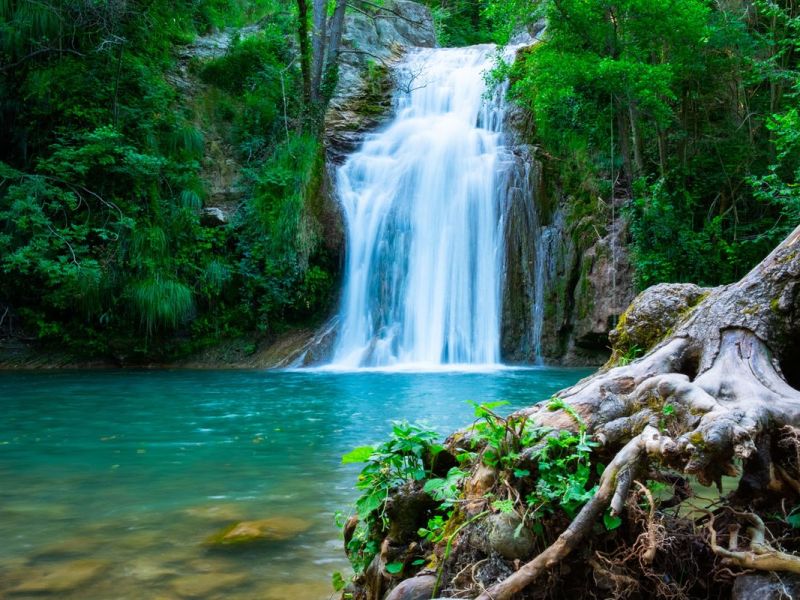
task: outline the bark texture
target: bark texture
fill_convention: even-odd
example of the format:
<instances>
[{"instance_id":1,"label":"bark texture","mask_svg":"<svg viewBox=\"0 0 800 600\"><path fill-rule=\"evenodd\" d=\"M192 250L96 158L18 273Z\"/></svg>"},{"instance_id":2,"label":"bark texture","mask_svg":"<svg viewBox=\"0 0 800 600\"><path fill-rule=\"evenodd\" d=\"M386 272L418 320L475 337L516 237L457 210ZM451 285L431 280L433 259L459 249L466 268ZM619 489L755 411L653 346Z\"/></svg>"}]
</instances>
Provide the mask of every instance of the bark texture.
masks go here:
<instances>
[{"instance_id":1,"label":"bark texture","mask_svg":"<svg viewBox=\"0 0 800 600\"><path fill-rule=\"evenodd\" d=\"M666 304L647 291L634 302L617 330L616 340L647 339L648 353L629 363L619 351L605 368L558 394L564 408L553 410L553 403L538 404L515 414L513 418L558 431L575 430L582 421L582 430L598 444L595 452L607 462L591 499L533 557L520 557L509 572L509 561L491 571L494 558L485 552L457 561L459 552L469 554L470 539L476 539L481 524L461 529L447 540L447 552L433 551L442 585L436 589L458 589L458 597L498 600L549 597L530 584L542 579L544 585L558 578L562 561L579 548L596 583L604 581L615 597L629 597L636 580L615 569L633 556L646 573L669 534L656 512L656 501L641 481L661 477L685 483L688 474L704 485L720 485L723 475L739 477L738 488L731 498L744 498L735 507L732 502L689 522L686 536L710 562L731 569L741 569L800 573L800 558L784 549L754 510L770 495L797 503L800 493L800 387L800 226L767 257L738 283L705 291L693 286L661 288L671 296ZM613 553L586 555L592 539L598 535L597 522L607 510L611 515L638 514L640 534L627 557L611 559ZM470 477L463 483L464 499L462 520L493 505L485 498L514 493L512 479L502 479L496 469L487 478L486 467L476 460ZM654 338L646 324L666 305L672 306L668 322ZM658 597L694 598L675 584L662 594L665 577L653 577ZM469 432L453 435L449 445L462 444ZM471 586L455 585L469 577ZM704 581L709 573L697 573ZM481 570L492 572L482 578Z\"/></svg>"}]
</instances>

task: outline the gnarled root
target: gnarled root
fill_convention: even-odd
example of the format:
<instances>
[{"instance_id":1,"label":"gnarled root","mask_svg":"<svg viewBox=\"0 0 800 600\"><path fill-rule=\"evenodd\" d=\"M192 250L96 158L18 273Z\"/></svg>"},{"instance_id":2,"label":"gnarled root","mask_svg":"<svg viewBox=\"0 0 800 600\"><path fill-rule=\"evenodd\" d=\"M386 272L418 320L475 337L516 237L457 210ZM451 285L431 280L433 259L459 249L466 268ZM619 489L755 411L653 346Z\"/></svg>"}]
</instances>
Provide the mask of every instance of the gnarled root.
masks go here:
<instances>
[{"instance_id":1,"label":"gnarled root","mask_svg":"<svg viewBox=\"0 0 800 600\"><path fill-rule=\"evenodd\" d=\"M749 521L752 526L748 528L749 550L738 550L738 528L732 529L729 538L729 547L725 548L719 544L717 538L718 534L714 527L715 519L713 513L709 513L709 519L707 525L710 536L710 548L727 563L745 569L752 569L764 571L779 571L800 574L800 557L777 550L765 541L766 537L766 528L762 519L754 513L737 513L737 515Z\"/></svg>"},{"instance_id":2,"label":"gnarled root","mask_svg":"<svg viewBox=\"0 0 800 600\"><path fill-rule=\"evenodd\" d=\"M738 465L742 466L740 485L752 497L766 491L800 495L800 430L800 392L789 385L783 371L790 373L789 381L800 382L800 373L794 359L800 334L800 226L768 257L738 283L711 291L703 301L690 309L669 336L633 363L603 370L558 394L561 403L541 403L516 414L521 421L556 430L575 430L576 423L599 444L598 455L611 459L600 478L597 490L552 544L508 576L491 584L457 561L456 577L472 590L482 588L477 600L507 600L544 575L555 575L557 566L593 534L593 527L607 508L615 515L622 514L634 483L650 504L643 531L634 543L639 568L646 577L657 576L652 567L665 557L657 551L665 536L655 515L655 500L641 483L651 472L693 475L701 485L721 484L722 476L740 476ZM709 518L710 545L697 550L709 561L716 555L740 568L800 572L800 559L766 542L764 522L754 513L741 513L738 518L749 521L748 549L739 548L740 533L736 527L729 532L729 548L718 545L713 516ZM486 506L486 492L501 483L497 472L478 481L476 468L475 482L467 489L465 510ZM595 553L594 575L618 583L628 576L623 569L599 559ZM661 597L686 598L688 593L683 581L666 584ZM632 567L631 553L613 559Z\"/></svg>"}]
</instances>

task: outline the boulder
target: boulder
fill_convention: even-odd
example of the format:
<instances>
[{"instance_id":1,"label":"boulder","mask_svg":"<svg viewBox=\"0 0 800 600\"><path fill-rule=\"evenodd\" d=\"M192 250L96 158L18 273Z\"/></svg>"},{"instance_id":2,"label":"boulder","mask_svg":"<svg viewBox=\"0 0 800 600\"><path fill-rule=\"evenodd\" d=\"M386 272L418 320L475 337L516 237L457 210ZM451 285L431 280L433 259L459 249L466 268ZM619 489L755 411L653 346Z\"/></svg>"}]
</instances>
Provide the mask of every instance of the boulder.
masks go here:
<instances>
[{"instance_id":1,"label":"boulder","mask_svg":"<svg viewBox=\"0 0 800 600\"><path fill-rule=\"evenodd\" d=\"M519 527L521 523L520 517L515 514L498 513L487 516L487 539L489 547L507 560L524 559L528 557L533 553L535 541L533 533L526 527Z\"/></svg>"},{"instance_id":2,"label":"boulder","mask_svg":"<svg viewBox=\"0 0 800 600\"><path fill-rule=\"evenodd\" d=\"M228 215L220 207L207 207L202 209L201 218L201 224L208 227L215 227L227 225L229 221Z\"/></svg>"},{"instance_id":3,"label":"boulder","mask_svg":"<svg viewBox=\"0 0 800 600\"><path fill-rule=\"evenodd\" d=\"M638 350L642 355L664 338L691 309L707 296L709 290L693 284L671 283L654 285L638 295L630 306L621 317L616 327L608 336L613 346L615 355L622 355Z\"/></svg>"}]
</instances>

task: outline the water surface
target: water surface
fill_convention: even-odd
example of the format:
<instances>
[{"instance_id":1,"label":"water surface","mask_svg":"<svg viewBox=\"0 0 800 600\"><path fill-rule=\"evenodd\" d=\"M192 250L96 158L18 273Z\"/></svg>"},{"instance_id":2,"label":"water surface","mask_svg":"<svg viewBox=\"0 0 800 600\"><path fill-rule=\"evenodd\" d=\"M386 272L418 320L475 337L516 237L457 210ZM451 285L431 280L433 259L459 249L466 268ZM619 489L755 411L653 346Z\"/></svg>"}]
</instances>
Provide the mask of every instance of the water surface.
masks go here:
<instances>
[{"instance_id":1,"label":"water surface","mask_svg":"<svg viewBox=\"0 0 800 600\"><path fill-rule=\"evenodd\" d=\"M357 466L341 466L340 456L353 447L383 440L393 420L423 420L443 434L470 423L473 409L464 401L509 400L508 410L543 399L588 373L584 370L535 368L531 369L452 373L193 371L94 371L42 373L0 373L0 589L0 598L20 585L63 586L54 597L69 599L201 598L322 600L331 596L330 574L348 568L332 516L351 502ZM243 552L210 550L204 543L208 537L236 520L294 516L306 520L310 529L294 538ZM68 567L76 581L68 581L59 570Z\"/></svg>"}]
</instances>

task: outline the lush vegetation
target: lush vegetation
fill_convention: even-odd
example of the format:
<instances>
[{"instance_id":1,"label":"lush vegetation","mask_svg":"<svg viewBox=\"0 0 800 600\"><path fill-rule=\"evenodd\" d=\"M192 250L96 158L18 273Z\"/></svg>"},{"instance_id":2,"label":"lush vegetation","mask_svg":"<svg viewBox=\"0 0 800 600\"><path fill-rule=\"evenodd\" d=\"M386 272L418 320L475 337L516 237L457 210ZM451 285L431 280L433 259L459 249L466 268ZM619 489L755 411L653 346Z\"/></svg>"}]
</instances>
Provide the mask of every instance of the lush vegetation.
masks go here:
<instances>
[{"instance_id":1,"label":"lush vegetation","mask_svg":"<svg viewBox=\"0 0 800 600\"><path fill-rule=\"evenodd\" d=\"M495 409L507 403L474 404L476 420L467 431L463 442L456 441L447 449L437 441L437 434L421 424L395 423L389 439L379 445L358 447L344 456L343 463L366 463L359 476L357 486L362 493L355 505L354 515L347 521L338 514L339 525L345 528L346 550L356 575L363 573L378 553L380 542L390 530L393 521L402 521L409 526L403 500L392 496L414 498L407 503L420 511L416 518L426 518L425 525L416 531L415 552L385 566L388 573L407 575L425 565L439 566L448 557L451 543L463 528L494 513L505 514L517 521L516 536L524 526L540 537L549 537L551 522L573 516L594 495L603 465L592 458L592 449L599 444L590 440L580 416L560 399L552 398L547 405L550 410L565 410L577 424L577 432L540 427L524 416L500 416ZM464 481L477 463L495 473L502 493L486 490L480 498L465 498L462 489ZM619 526L621 520L608 514L604 522L609 530ZM444 555L438 556L433 552L438 544L444 544ZM335 580L341 587L345 580L337 573ZM418 499L417 490L421 491L426 500Z\"/></svg>"},{"instance_id":2,"label":"lush vegetation","mask_svg":"<svg viewBox=\"0 0 800 600\"><path fill-rule=\"evenodd\" d=\"M334 30L346 6L343 1L218 0L109 2L0 1L0 279L0 327L90 354L130 357L174 356L220 339L314 322L330 308L338 270L337 244L325 238L325 207L319 202L322 174L319 119L334 82L337 41L319 47L313 34L321 10ZM627 212L640 287L661 281L729 282L739 277L800 220L800 90L798 80L800 9L790 0L713 3L697 0L669 4L652 0L511 0L424 0L432 8L441 44L457 45L506 40L521 28L549 18L545 39L502 73L512 76L511 97L534 115L531 141L542 145L560 189L574 196L576 216L592 215L600 199ZM248 24L246 35L231 37L218 52L193 44L197 37ZM221 208L226 224L204 213L207 207ZM602 231L606 216L594 215L593 231ZM375 10L379 3L354 4L350 10Z\"/></svg>"},{"instance_id":3,"label":"lush vegetation","mask_svg":"<svg viewBox=\"0 0 800 600\"><path fill-rule=\"evenodd\" d=\"M314 228L313 199L320 182L320 148L314 123L307 117L300 66L295 58L297 19L293 6L275 0L164 2L157 0L130 2L31 2L12 0L0 2L0 180L0 311L7 329L13 315L24 333L86 354L167 357L219 338L257 330L267 332L313 319L327 309L335 275L335 259L320 243L320 230ZM190 46L197 36L256 22L246 38L233 37L227 49L208 55ZM203 216L203 206L218 206L228 216L226 225Z\"/></svg>"},{"instance_id":4,"label":"lush vegetation","mask_svg":"<svg viewBox=\"0 0 800 600\"><path fill-rule=\"evenodd\" d=\"M531 48L511 70L513 98L533 113L534 137L554 159L553 164L564 189L591 210L599 198L607 205L622 198L629 217L640 288L662 281L690 281L710 285L737 280L798 222L798 140L800 7L792 0L712 3L702 0L668 3L651 0L555 0L536 3L493 1L486 12L506 28L495 33L502 39L521 25L546 17L549 24L544 43Z\"/></svg>"}]
</instances>

